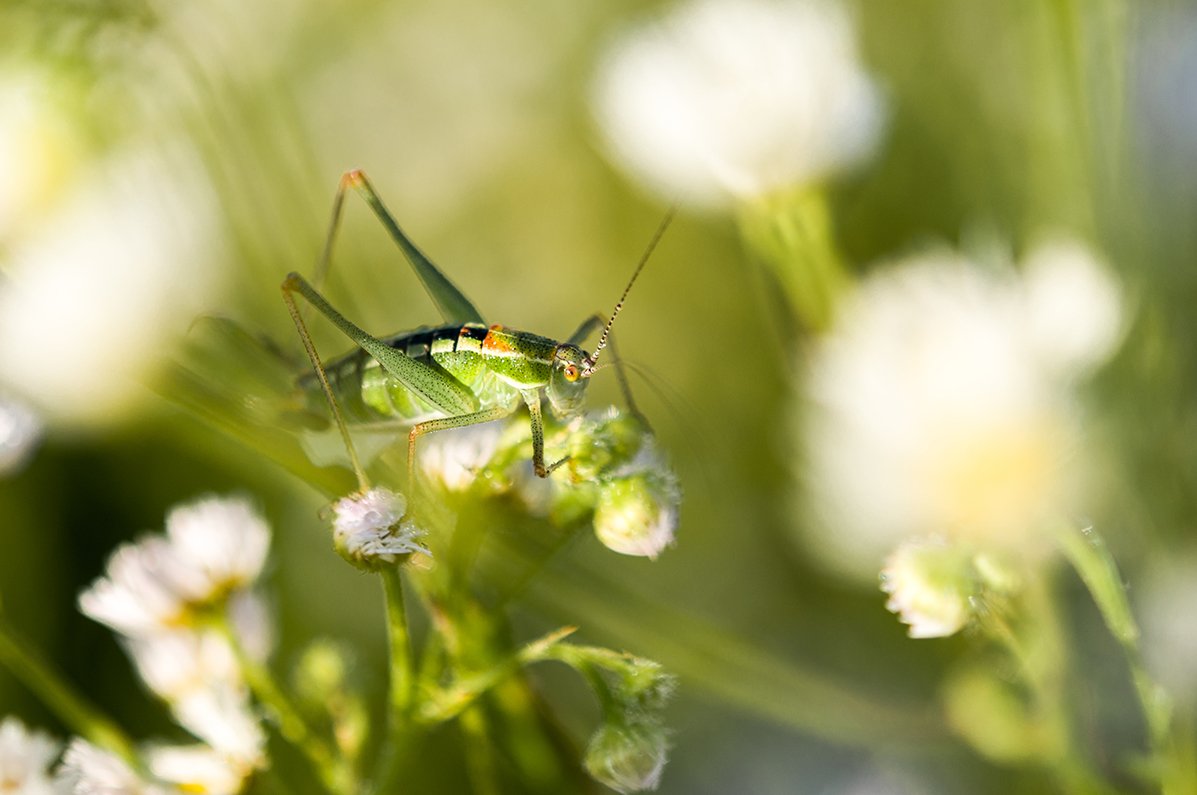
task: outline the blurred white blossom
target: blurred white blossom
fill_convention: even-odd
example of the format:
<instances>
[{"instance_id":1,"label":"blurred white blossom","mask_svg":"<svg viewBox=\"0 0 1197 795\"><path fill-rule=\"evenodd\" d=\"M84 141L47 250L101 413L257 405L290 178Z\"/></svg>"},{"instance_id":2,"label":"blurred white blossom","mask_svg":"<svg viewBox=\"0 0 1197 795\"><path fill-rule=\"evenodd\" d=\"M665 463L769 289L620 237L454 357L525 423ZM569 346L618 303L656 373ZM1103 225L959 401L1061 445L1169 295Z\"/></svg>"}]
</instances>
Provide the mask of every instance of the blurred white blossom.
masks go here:
<instances>
[{"instance_id":1,"label":"blurred white blossom","mask_svg":"<svg viewBox=\"0 0 1197 795\"><path fill-rule=\"evenodd\" d=\"M146 750L147 763L151 773L160 780L174 784L186 793L203 793L207 795L233 795L241 791L251 770L235 760L205 745L185 746L156 746Z\"/></svg>"},{"instance_id":2,"label":"blurred white blossom","mask_svg":"<svg viewBox=\"0 0 1197 795\"><path fill-rule=\"evenodd\" d=\"M7 64L0 72L0 242L8 242L17 237L38 213L45 210L79 153L70 122L53 101L53 82L49 75L37 70Z\"/></svg>"},{"instance_id":3,"label":"blurred white blossom","mask_svg":"<svg viewBox=\"0 0 1197 795\"><path fill-rule=\"evenodd\" d=\"M1077 379L1109 355L1121 332L1118 290L1097 262L1079 243L1055 243L1030 253L1023 277L1010 270L988 270L950 254L929 254L879 271L840 307L836 326L814 354L799 425L805 463L808 537L813 551L834 567L872 579L884 555L906 538L936 534L1032 556L1046 547L1045 524L1070 507L1083 489L1086 457L1081 455L1075 389Z\"/></svg>"},{"instance_id":4,"label":"blurred white blossom","mask_svg":"<svg viewBox=\"0 0 1197 795\"><path fill-rule=\"evenodd\" d=\"M182 332L212 296L223 259L215 252L215 201L198 168L187 157L162 155L141 147L109 159L79 179L53 215L13 245L5 265L9 278L0 283L0 378L44 412L47 420L73 425L102 423L131 408L143 391L141 381L162 361L173 337Z\"/></svg>"},{"instance_id":5,"label":"blurred white blossom","mask_svg":"<svg viewBox=\"0 0 1197 795\"><path fill-rule=\"evenodd\" d=\"M70 792L76 795L171 795L177 791L144 780L120 758L81 739L73 739L65 752L57 774L59 782Z\"/></svg>"},{"instance_id":6,"label":"blurred white blossom","mask_svg":"<svg viewBox=\"0 0 1197 795\"><path fill-rule=\"evenodd\" d=\"M241 498L206 497L197 501L174 507L166 517L166 534L175 552L187 565L192 578L186 585L188 599L202 603L224 592L251 585L261 573L269 550L270 532L265 521L248 500Z\"/></svg>"},{"instance_id":7,"label":"blurred white blossom","mask_svg":"<svg viewBox=\"0 0 1197 795\"><path fill-rule=\"evenodd\" d=\"M627 35L614 46L599 71L594 92L595 113L616 159L632 174L668 199L715 207L785 188L812 183L870 154L879 136L883 113L879 92L862 67L855 47L853 22L844 8L831 0L695 0Z\"/></svg>"},{"instance_id":8,"label":"blurred white blossom","mask_svg":"<svg viewBox=\"0 0 1197 795\"><path fill-rule=\"evenodd\" d=\"M0 393L0 476L16 472L26 463L40 439L43 431L42 423L35 412L23 402Z\"/></svg>"},{"instance_id":9,"label":"blurred white blossom","mask_svg":"<svg viewBox=\"0 0 1197 795\"><path fill-rule=\"evenodd\" d=\"M398 557L415 552L431 553L414 540L424 533L410 521L403 519L406 509L406 498L401 494L379 487L360 495L343 498L334 504L334 546L340 554L352 563L369 567L394 563Z\"/></svg>"},{"instance_id":10,"label":"blurred white blossom","mask_svg":"<svg viewBox=\"0 0 1197 795\"><path fill-rule=\"evenodd\" d=\"M505 422L490 422L471 426L447 430L431 434L421 439L418 460L419 465L424 474L450 492L466 491L473 483L479 471L489 463L499 449L506 427Z\"/></svg>"},{"instance_id":11,"label":"blurred white blossom","mask_svg":"<svg viewBox=\"0 0 1197 795\"><path fill-rule=\"evenodd\" d=\"M150 689L167 702L179 724L242 767L252 768L262 762L265 739L258 719L252 708L250 696L236 655L223 634L213 629L182 629L163 632L129 641L128 648L140 675Z\"/></svg>"},{"instance_id":12,"label":"blurred white blossom","mask_svg":"<svg viewBox=\"0 0 1197 795\"><path fill-rule=\"evenodd\" d=\"M269 528L244 498L208 497L173 509L167 518L167 536L148 536L135 543L121 545L108 560L107 572L78 597L81 612L125 635L135 638L181 626L189 622L193 609L224 598L234 589L251 585L261 571L269 543Z\"/></svg>"},{"instance_id":13,"label":"blurred white blossom","mask_svg":"<svg viewBox=\"0 0 1197 795\"><path fill-rule=\"evenodd\" d=\"M61 792L50 775L50 768L60 751L60 744L42 732L29 730L21 721L13 717L6 717L0 724L0 792L9 795L55 795Z\"/></svg>"}]
</instances>

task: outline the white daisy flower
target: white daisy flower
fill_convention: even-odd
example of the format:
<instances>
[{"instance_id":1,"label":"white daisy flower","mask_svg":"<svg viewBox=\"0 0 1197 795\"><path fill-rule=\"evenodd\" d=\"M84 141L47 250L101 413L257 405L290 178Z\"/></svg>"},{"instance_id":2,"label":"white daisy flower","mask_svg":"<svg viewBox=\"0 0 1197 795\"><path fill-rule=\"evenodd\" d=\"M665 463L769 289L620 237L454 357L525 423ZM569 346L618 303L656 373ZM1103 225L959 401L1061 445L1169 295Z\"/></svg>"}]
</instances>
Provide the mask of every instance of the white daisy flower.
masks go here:
<instances>
[{"instance_id":1,"label":"white daisy flower","mask_svg":"<svg viewBox=\"0 0 1197 795\"><path fill-rule=\"evenodd\" d=\"M13 717L6 717L0 724L0 793L16 795L58 795L62 790L56 786L49 769L60 751L60 744L41 732L28 730L22 722Z\"/></svg>"},{"instance_id":2,"label":"white daisy flower","mask_svg":"<svg viewBox=\"0 0 1197 795\"><path fill-rule=\"evenodd\" d=\"M188 563L189 582L180 582L192 602L204 602L223 592L248 586L261 574L270 545L270 530L265 521L247 499L235 497L208 497L173 508L166 518L166 534L179 557Z\"/></svg>"},{"instance_id":3,"label":"white daisy flower","mask_svg":"<svg viewBox=\"0 0 1197 795\"><path fill-rule=\"evenodd\" d=\"M393 564L397 558L414 552L431 553L414 540L425 533L410 521L403 519L406 509L406 497L380 486L360 495L343 498L334 504L334 546L340 554L353 564L369 567Z\"/></svg>"},{"instance_id":4,"label":"white daisy flower","mask_svg":"<svg viewBox=\"0 0 1197 795\"><path fill-rule=\"evenodd\" d=\"M188 606L178 586L180 581L192 579L171 544L161 536L150 536L137 542L120 545L109 558L106 576L98 579L78 597L80 610L89 617L127 636L136 637L180 626L187 620Z\"/></svg>"},{"instance_id":5,"label":"white daisy flower","mask_svg":"<svg viewBox=\"0 0 1197 795\"><path fill-rule=\"evenodd\" d=\"M213 683L206 687L186 694L171 704L172 713L179 724L216 750L248 767L256 767L264 764L265 734L243 688L227 683Z\"/></svg>"},{"instance_id":6,"label":"white daisy flower","mask_svg":"<svg viewBox=\"0 0 1197 795\"><path fill-rule=\"evenodd\" d=\"M646 25L618 41L600 69L594 93L595 113L618 163L667 199L714 207L813 182L853 164L871 152L879 136L883 112L879 93L859 62L851 19L843 7L830 0L696 0L678 8L668 17Z\"/></svg>"},{"instance_id":7,"label":"white daisy flower","mask_svg":"<svg viewBox=\"0 0 1197 795\"><path fill-rule=\"evenodd\" d=\"M73 739L63 756L62 762L57 772L58 781L69 792L79 795L178 795L179 791L143 780L125 762L115 755L100 749L81 739Z\"/></svg>"},{"instance_id":8,"label":"white daisy flower","mask_svg":"<svg viewBox=\"0 0 1197 795\"><path fill-rule=\"evenodd\" d=\"M129 637L139 637L188 624L193 609L227 596L232 589L250 585L260 573L270 540L267 525L242 498L209 498L173 509L167 520L168 537L150 536L118 548L109 559L107 573L79 596L80 609L88 616Z\"/></svg>"},{"instance_id":9,"label":"white daisy flower","mask_svg":"<svg viewBox=\"0 0 1197 795\"><path fill-rule=\"evenodd\" d=\"M819 345L804 386L808 400L798 415L806 484L804 509L813 516L804 529L812 551L831 567L871 579L888 551L905 538L933 534L970 540L978 546L1035 557L1051 546L1044 528L1059 515L1075 509L1085 483L1087 457L1077 455L1081 441L1075 394L1077 378L1107 356L1118 338L1117 290L1092 257L1078 258L1079 243L1066 249L1042 249L1033 254L1025 276L984 269L962 258L943 254L926 255L877 272L841 305L834 330ZM1067 284L1096 298L1087 310L1077 306L1077 294ZM1052 252L1067 251L1067 262L1051 258Z\"/></svg>"}]
</instances>

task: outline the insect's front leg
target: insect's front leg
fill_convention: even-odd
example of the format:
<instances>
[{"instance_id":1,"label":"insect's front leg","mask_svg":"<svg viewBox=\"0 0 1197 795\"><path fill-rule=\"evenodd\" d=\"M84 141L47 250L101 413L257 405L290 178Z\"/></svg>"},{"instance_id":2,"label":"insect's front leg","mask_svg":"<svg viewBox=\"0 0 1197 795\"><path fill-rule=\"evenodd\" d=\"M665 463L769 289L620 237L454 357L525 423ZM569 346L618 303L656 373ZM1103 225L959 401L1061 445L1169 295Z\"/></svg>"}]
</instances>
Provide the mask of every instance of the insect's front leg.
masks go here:
<instances>
[{"instance_id":1,"label":"insect's front leg","mask_svg":"<svg viewBox=\"0 0 1197 795\"><path fill-rule=\"evenodd\" d=\"M546 467L544 456L544 440L543 421L541 413L541 398L539 390L520 390L529 411L533 448L533 466L535 474L541 478L546 478L554 471L569 460L568 455Z\"/></svg>"}]
</instances>

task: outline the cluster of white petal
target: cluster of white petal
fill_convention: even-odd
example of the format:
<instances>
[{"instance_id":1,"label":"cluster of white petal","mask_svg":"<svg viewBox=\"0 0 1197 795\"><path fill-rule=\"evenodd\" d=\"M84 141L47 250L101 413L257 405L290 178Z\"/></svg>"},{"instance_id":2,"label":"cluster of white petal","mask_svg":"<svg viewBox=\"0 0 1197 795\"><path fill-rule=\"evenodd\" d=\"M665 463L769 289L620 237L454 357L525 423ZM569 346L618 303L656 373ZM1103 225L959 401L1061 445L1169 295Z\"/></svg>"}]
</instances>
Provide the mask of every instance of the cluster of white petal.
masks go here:
<instances>
[{"instance_id":1,"label":"cluster of white petal","mask_svg":"<svg viewBox=\"0 0 1197 795\"><path fill-rule=\"evenodd\" d=\"M880 270L840 307L835 328L818 349L805 385L807 399L799 417L807 511L813 515L806 528L812 551L833 568L872 578L886 554L906 538L933 535L1017 554L1033 554L1046 544L1045 524L1074 506L1084 484L1083 436L1078 431L1076 385L1082 377L1111 353L1122 330L1118 288L1090 252L1078 242L1053 242L1032 251L1021 271L987 269L952 254L927 255Z\"/></svg>"},{"instance_id":2,"label":"cluster of white petal","mask_svg":"<svg viewBox=\"0 0 1197 795\"><path fill-rule=\"evenodd\" d=\"M165 535L154 535L121 547L111 556L106 573L79 597L81 611L120 633L141 677L150 689L168 703L177 722L205 743L206 753L219 756L229 774L243 778L262 763L265 737L251 703L240 662L225 633L207 621L216 610L222 612L245 653L259 662L268 656L272 643L268 611L260 596L252 590L264 567L270 541L269 527L248 501L241 498L208 497L174 508L167 517ZM171 760L209 758L197 752L167 757Z\"/></svg>"},{"instance_id":3,"label":"cluster of white petal","mask_svg":"<svg viewBox=\"0 0 1197 795\"><path fill-rule=\"evenodd\" d=\"M79 597L83 613L131 638L187 624L192 611L254 582L261 572L269 545L269 528L245 499L211 497L174 509L167 519L167 536L147 536L136 543L121 545L109 559L108 572Z\"/></svg>"},{"instance_id":4,"label":"cluster of white petal","mask_svg":"<svg viewBox=\"0 0 1197 795\"><path fill-rule=\"evenodd\" d=\"M339 553L352 562L370 565L393 564L399 556L415 552L430 553L415 541L424 532L411 522L403 519L406 509L406 498L401 494L379 487L358 495L343 498L334 504L334 544Z\"/></svg>"},{"instance_id":5,"label":"cluster of white petal","mask_svg":"<svg viewBox=\"0 0 1197 795\"><path fill-rule=\"evenodd\" d=\"M44 733L28 730L17 718L7 717L0 723L0 792L27 795L53 795L60 792L50 774L50 769L59 751L60 745Z\"/></svg>"}]
</instances>

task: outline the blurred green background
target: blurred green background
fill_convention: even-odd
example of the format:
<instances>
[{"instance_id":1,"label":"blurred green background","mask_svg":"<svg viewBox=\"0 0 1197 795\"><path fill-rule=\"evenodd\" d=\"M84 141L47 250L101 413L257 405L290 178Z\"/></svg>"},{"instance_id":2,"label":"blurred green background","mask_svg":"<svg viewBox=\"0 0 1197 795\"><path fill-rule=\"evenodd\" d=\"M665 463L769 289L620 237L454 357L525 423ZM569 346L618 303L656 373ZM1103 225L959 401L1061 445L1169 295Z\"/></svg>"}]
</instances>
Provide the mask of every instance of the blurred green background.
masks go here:
<instances>
[{"instance_id":1,"label":"blurred green background","mask_svg":"<svg viewBox=\"0 0 1197 795\"><path fill-rule=\"evenodd\" d=\"M90 169L132 153L151 153L151 183L184 197L167 211L205 218L185 253L159 265L182 284L205 270L201 311L231 318L297 357L302 354L277 288L287 271L310 272L318 258L337 178L349 168L363 168L406 230L493 320L561 339L591 312L609 310L666 208L628 182L606 159L587 101L596 63L613 36L661 4L449 1L244 3L210 0L186 3L4 0L0 5L0 82L33 85L38 105L34 139L45 167L32 177L0 174L16 198L0 232L0 269L16 268L23 241L57 212ZM587 537L558 558L516 609L521 636L565 622L581 626L579 637L657 659L682 677L669 717L675 747L660 792L1053 792L1046 774L989 763L952 737L936 706L938 683L970 649L969 638L911 642L877 590L835 580L805 559L796 536L794 480L786 426L794 357L807 342L788 333L768 278L743 250L731 219L682 211L654 255L620 319L621 354L651 374L632 382L686 488L677 545L654 562L617 556ZM863 58L883 89L890 118L876 157L829 188L837 239L858 269L928 243L996 233L1017 248L1043 228L1068 228L1096 243L1127 286L1133 321L1119 356L1095 379L1091 431L1108 445L1105 500L1091 507L1132 585L1151 581L1165 563L1196 558L1197 396L1197 5L1176 2L915 0L856 7ZM97 416L51 418L44 443L26 467L0 480L0 589L5 614L138 737L174 733L165 710L144 693L110 633L79 615L73 602L116 544L158 527L168 506L203 493L246 492L258 499L277 532L270 581L281 626L278 659L287 662L311 636L334 635L361 650L365 683L382 693L382 601L375 583L337 560L317 511L325 499L265 458L153 392L156 377L203 330L177 318L147 326L146 391ZM379 335L437 321L435 310L367 209L352 196L327 294L345 314ZM1079 701L1087 735L1112 769L1144 745L1123 664L1077 581L1062 579L1075 646L1086 673ZM595 707L552 671L540 680L581 743L592 725ZM0 675L0 709L63 734L52 716L7 675ZM460 758L448 739L412 791L460 791ZM137 289L118 273L87 299L102 317L107 293ZM618 401L614 378L596 378L590 405ZM317 345L328 355L346 348L333 331L317 329ZM743 666L713 662L700 637ZM1192 708L1197 663L1178 698ZM17 131L28 117L12 113L0 126ZM84 384L66 402L90 400Z\"/></svg>"}]
</instances>

